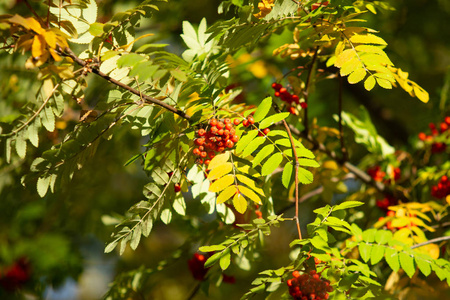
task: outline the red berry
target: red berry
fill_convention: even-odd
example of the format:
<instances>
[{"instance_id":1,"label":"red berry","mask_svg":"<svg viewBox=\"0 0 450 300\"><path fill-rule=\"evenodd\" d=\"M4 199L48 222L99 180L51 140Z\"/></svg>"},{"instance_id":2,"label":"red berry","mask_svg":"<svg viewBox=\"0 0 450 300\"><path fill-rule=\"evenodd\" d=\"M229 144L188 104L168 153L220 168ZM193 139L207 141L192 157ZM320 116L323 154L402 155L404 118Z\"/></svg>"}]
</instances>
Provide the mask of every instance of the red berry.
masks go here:
<instances>
[{"instance_id":1,"label":"red berry","mask_svg":"<svg viewBox=\"0 0 450 300\"><path fill-rule=\"evenodd\" d=\"M197 156L199 156L201 151L197 148L194 148L193 150L193 154Z\"/></svg>"},{"instance_id":2,"label":"red berry","mask_svg":"<svg viewBox=\"0 0 450 300\"><path fill-rule=\"evenodd\" d=\"M307 104L306 102L301 102L300 104L301 108L306 109L308 105Z\"/></svg>"},{"instance_id":3,"label":"red berry","mask_svg":"<svg viewBox=\"0 0 450 300\"><path fill-rule=\"evenodd\" d=\"M204 144L205 140L204 138L198 138L193 142L197 145L200 146Z\"/></svg>"},{"instance_id":4,"label":"red berry","mask_svg":"<svg viewBox=\"0 0 450 300\"><path fill-rule=\"evenodd\" d=\"M440 129L441 133L445 132L448 128L448 124L443 122L440 124Z\"/></svg>"},{"instance_id":5,"label":"red berry","mask_svg":"<svg viewBox=\"0 0 450 300\"><path fill-rule=\"evenodd\" d=\"M210 128L210 133L215 135L216 134L218 130L217 127L213 126Z\"/></svg>"},{"instance_id":6,"label":"red berry","mask_svg":"<svg viewBox=\"0 0 450 300\"><path fill-rule=\"evenodd\" d=\"M207 154L205 151L202 151L200 154L201 157L204 158L208 155Z\"/></svg>"},{"instance_id":7,"label":"red berry","mask_svg":"<svg viewBox=\"0 0 450 300\"><path fill-rule=\"evenodd\" d=\"M226 123L225 125L225 129L229 131L229 129L230 131L233 127L232 123Z\"/></svg>"},{"instance_id":8,"label":"red berry","mask_svg":"<svg viewBox=\"0 0 450 300\"><path fill-rule=\"evenodd\" d=\"M247 119L249 123L250 124L254 124L255 122L254 118L251 116L250 115Z\"/></svg>"},{"instance_id":9,"label":"red berry","mask_svg":"<svg viewBox=\"0 0 450 300\"><path fill-rule=\"evenodd\" d=\"M212 118L209 123L211 126L216 126L218 122L217 123L217 119L213 118Z\"/></svg>"},{"instance_id":10,"label":"red berry","mask_svg":"<svg viewBox=\"0 0 450 300\"><path fill-rule=\"evenodd\" d=\"M239 139L240 138L236 135L233 135L231 138L231 140L232 142L237 143Z\"/></svg>"},{"instance_id":11,"label":"red berry","mask_svg":"<svg viewBox=\"0 0 450 300\"><path fill-rule=\"evenodd\" d=\"M174 185L174 189L175 193L177 193L181 191L181 188L180 183L179 185L178 183Z\"/></svg>"},{"instance_id":12,"label":"red berry","mask_svg":"<svg viewBox=\"0 0 450 300\"><path fill-rule=\"evenodd\" d=\"M238 126L239 125L241 121L238 119L234 119L233 122L235 126Z\"/></svg>"},{"instance_id":13,"label":"red berry","mask_svg":"<svg viewBox=\"0 0 450 300\"><path fill-rule=\"evenodd\" d=\"M218 135L223 135L224 134L224 130L223 129L219 129L217 132Z\"/></svg>"},{"instance_id":14,"label":"red berry","mask_svg":"<svg viewBox=\"0 0 450 300\"><path fill-rule=\"evenodd\" d=\"M450 126L450 116L446 116L445 119L445 123Z\"/></svg>"},{"instance_id":15,"label":"red berry","mask_svg":"<svg viewBox=\"0 0 450 300\"><path fill-rule=\"evenodd\" d=\"M270 129L269 128L265 128L263 131L264 135L267 135L270 131Z\"/></svg>"},{"instance_id":16,"label":"red berry","mask_svg":"<svg viewBox=\"0 0 450 300\"><path fill-rule=\"evenodd\" d=\"M292 105L289 109L289 112L292 114L296 115L296 111L294 107Z\"/></svg>"},{"instance_id":17,"label":"red berry","mask_svg":"<svg viewBox=\"0 0 450 300\"><path fill-rule=\"evenodd\" d=\"M222 122L218 122L216 126L219 130L225 127L224 123Z\"/></svg>"},{"instance_id":18,"label":"red berry","mask_svg":"<svg viewBox=\"0 0 450 300\"><path fill-rule=\"evenodd\" d=\"M205 165L209 165L210 161L209 159L205 160L204 163Z\"/></svg>"},{"instance_id":19,"label":"red berry","mask_svg":"<svg viewBox=\"0 0 450 300\"><path fill-rule=\"evenodd\" d=\"M275 97L280 97L280 92L276 91L274 94Z\"/></svg>"},{"instance_id":20,"label":"red berry","mask_svg":"<svg viewBox=\"0 0 450 300\"><path fill-rule=\"evenodd\" d=\"M224 119L224 121L225 124L230 124L231 122L232 121L228 118Z\"/></svg>"},{"instance_id":21,"label":"red berry","mask_svg":"<svg viewBox=\"0 0 450 300\"><path fill-rule=\"evenodd\" d=\"M223 152L225 149L225 147L221 146L223 147L218 147L217 150L217 152Z\"/></svg>"},{"instance_id":22,"label":"red berry","mask_svg":"<svg viewBox=\"0 0 450 300\"><path fill-rule=\"evenodd\" d=\"M242 123L244 127L248 127L250 125L248 120L246 118Z\"/></svg>"},{"instance_id":23,"label":"red berry","mask_svg":"<svg viewBox=\"0 0 450 300\"><path fill-rule=\"evenodd\" d=\"M204 136L206 133L207 132L203 129L199 129L197 132L198 135L200 136Z\"/></svg>"},{"instance_id":24,"label":"red berry","mask_svg":"<svg viewBox=\"0 0 450 300\"><path fill-rule=\"evenodd\" d=\"M229 140L226 142L226 145L228 148L232 148L234 145L233 141Z\"/></svg>"},{"instance_id":25,"label":"red berry","mask_svg":"<svg viewBox=\"0 0 450 300\"><path fill-rule=\"evenodd\" d=\"M418 135L418 138L423 141L425 141L427 137L427 136L424 132L420 132Z\"/></svg>"}]
</instances>

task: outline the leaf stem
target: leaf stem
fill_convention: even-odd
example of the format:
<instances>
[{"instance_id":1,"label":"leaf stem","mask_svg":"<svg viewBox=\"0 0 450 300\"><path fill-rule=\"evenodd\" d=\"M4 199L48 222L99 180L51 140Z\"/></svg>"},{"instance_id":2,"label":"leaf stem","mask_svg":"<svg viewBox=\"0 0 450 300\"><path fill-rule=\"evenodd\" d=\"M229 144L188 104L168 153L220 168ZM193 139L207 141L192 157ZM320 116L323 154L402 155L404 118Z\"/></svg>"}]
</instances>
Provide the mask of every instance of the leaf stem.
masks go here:
<instances>
[{"instance_id":1,"label":"leaf stem","mask_svg":"<svg viewBox=\"0 0 450 300\"><path fill-rule=\"evenodd\" d=\"M411 249L419 248L420 247L430 244L438 242L450 240L450 236L445 236L441 237L429 240L415 245L411 246Z\"/></svg>"},{"instance_id":2,"label":"leaf stem","mask_svg":"<svg viewBox=\"0 0 450 300\"><path fill-rule=\"evenodd\" d=\"M304 98L306 105L309 105L308 104L309 92L312 75L314 67L317 57L319 51L319 47L316 47L314 53L308 73L305 85ZM309 123L308 118L308 107L306 106L304 109L304 128L303 133L308 134Z\"/></svg>"}]
</instances>

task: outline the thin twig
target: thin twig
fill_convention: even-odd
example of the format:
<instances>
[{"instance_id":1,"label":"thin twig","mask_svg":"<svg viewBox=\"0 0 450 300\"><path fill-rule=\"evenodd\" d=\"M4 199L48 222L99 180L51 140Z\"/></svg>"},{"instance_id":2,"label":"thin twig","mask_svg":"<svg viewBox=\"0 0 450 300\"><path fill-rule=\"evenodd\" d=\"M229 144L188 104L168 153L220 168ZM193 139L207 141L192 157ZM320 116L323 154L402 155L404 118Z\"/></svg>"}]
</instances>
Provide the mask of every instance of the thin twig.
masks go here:
<instances>
[{"instance_id":1,"label":"thin twig","mask_svg":"<svg viewBox=\"0 0 450 300\"><path fill-rule=\"evenodd\" d=\"M319 186L319 187L307 193L300 197L298 203L302 203L310 199L315 196L320 194L323 192L324 188L323 186ZM283 208L276 212L276 215L278 215L282 214L288 210L296 206L296 203L293 203Z\"/></svg>"},{"instance_id":2,"label":"thin twig","mask_svg":"<svg viewBox=\"0 0 450 300\"><path fill-rule=\"evenodd\" d=\"M420 247L430 244L438 242L450 240L450 236L444 236L442 237L441 237L429 240L425 242L420 243L412 246L411 249L419 248Z\"/></svg>"},{"instance_id":3,"label":"thin twig","mask_svg":"<svg viewBox=\"0 0 450 300\"><path fill-rule=\"evenodd\" d=\"M305 85L304 98L305 102L307 106L304 109L304 134L308 134L309 123L308 118L308 103L309 91L311 80L312 75L316 59L319 51L319 47L316 47L308 72L308 73Z\"/></svg>"},{"instance_id":4,"label":"thin twig","mask_svg":"<svg viewBox=\"0 0 450 300\"><path fill-rule=\"evenodd\" d=\"M45 24L38 14L36 12L28 2L28 0L24 0L25 5L28 7L28 8L33 14L36 18L38 22L42 25L46 25Z\"/></svg>"},{"instance_id":5,"label":"thin twig","mask_svg":"<svg viewBox=\"0 0 450 300\"><path fill-rule=\"evenodd\" d=\"M283 118L283 121L282 121L290 139L291 146L295 163L295 216L299 239L302 240L302 236L300 227L299 216L299 182L298 177L299 163L295 145L290 128L289 127L285 120ZM275 106L276 111L279 112L281 111Z\"/></svg>"},{"instance_id":6,"label":"thin twig","mask_svg":"<svg viewBox=\"0 0 450 300\"><path fill-rule=\"evenodd\" d=\"M147 103L151 103L162 107L178 115L187 120L189 120L190 116L184 112L164 102L149 96L145 94L142 94L137 90L123 83L112 78L106 74L95 68L89 69L89 70L89 71L122 88L136 95L145 99ZM73 53L71 49L65 48L64 50L60 49L61 54L71 58L77 63L82 66L85 67L87 63L83 60L78 57Z\"/></svg>"}]
</instances>

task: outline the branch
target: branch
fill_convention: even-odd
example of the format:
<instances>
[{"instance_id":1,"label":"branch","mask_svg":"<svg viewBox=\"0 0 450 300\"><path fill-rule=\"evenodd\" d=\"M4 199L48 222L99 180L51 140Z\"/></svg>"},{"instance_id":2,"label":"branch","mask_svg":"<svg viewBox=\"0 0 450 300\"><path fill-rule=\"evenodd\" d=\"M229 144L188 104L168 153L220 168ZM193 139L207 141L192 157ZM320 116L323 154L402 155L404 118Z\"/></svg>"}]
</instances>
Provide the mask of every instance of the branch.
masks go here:
<instances>
[{"instance_id":1,"label":"branch","mask_svg":"<svg viewBox=\"0 0 450 300\"><path fill-rule=\"evenodd\" d=\"M444 236L442 237L441 237L429 240L425 242L414 245L410 248L413 249L418 248L423 246L437 242L445 241L450 240L450 236Z\"/></svg>"},{"instance_id":2,"label":"branch","mask_svg":"<svg viewBox=\"0 0 450 300\"><path fill-rule=\"evenodd\" d=\"M137 90L123 83L112 78L106 74L97 69L94 68L87 71L94 73L99 76L108 81L142 98L148 103L154 104L162 107L178 115L187 120L189 120L190 116L184 112L164 102L149 96L141 93ZM86 62L75 55L72 50L68 48L62 49L60 47L59 51L65 56L72 58L75 62L83 67L84 67L88 64Z\"/></svg>"}]
</instances>

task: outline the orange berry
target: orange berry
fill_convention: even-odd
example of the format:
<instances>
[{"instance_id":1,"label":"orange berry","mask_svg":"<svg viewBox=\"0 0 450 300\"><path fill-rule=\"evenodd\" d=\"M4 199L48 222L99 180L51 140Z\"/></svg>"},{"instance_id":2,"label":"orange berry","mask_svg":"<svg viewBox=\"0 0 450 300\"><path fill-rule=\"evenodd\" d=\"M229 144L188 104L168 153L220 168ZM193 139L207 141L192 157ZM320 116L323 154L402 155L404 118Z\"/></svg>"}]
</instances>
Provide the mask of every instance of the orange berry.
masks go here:
<instances>
[{"instance_id":1,"label":"orange berry","mask_svg":"<svg viewBox=\"0 0 450 300\"><path fill-rule=\"evenodd\" d=\"M217 150L217 152L223 152L225 149L225 147L221 146L223 147L218 147Z\"/></svg>"},{"instance_id":2,"label":"orange berry","mask_svg":"<svg viewBox=\"0 0 450 300\"><path fill-rule=\"evenodd\" d=\"M204 163L205 165L209 165L210 161L209 159L205 160Z\"/></svg>"},{"instance_id":3,"label":"orange berry","mask_svg":"<svg viewBox=\"0 0 450 300\"><path fill-rule=\"evenodd\" d=\"M213 126L210 128L210 133L212 134L216 134L218 130L217 127Z\"/></svg>"},{"instance_id":4,"label":"orange berry","mask_svg":"<svg viewBox=\"0 0 450 300\"><path fill-rule=\"evenodd\" d=\"M263 131L263 132L266 136L270 131L270 129L269 128L265 128Z\"/></svg>"},{"instance_id":5,"label":"orange berry","mask_svg":"<svg viewBox=\"0 0 450 300\"><path fill-rule=\"evenodd\" d=\"M224 130L223 129L219 129L217 133L219 135L223 135L224 134Z\"/></svg>"},{"instance_id":6,"label":"orange berry","mask_svg":"<svg viewBox=\"0 0 450 300\"><path fill-rule=\"evenodd\" d=\"M213 118L212 118L209 123L211 126L216 126L218 122L217 119Z\"/></svg>"},{"instance_id":7,"label":"orange berry","mask_svg":"<svg viewBox=\"0 0 450 300\"><path fill-rule=\"evenodd\" d=\"M233 122L235 126L239 125L241 121L238 119L234 119Z\"/></svg>"},{"instance_id":8,"label":"orange berry","mask_svg":"<svg viewBox=\"0 0 450 300\"><path fill-rule=\"evenodd\" d=\"M193 154L197 156L199 156L201 151L197 148L196 148L194 149L193 150Z\"/></svg>"},{"instance_id":9,"label":"orange berry","mask_svg":"<svg viewBox=\"0 0 450 300\"><path fill-rule=\"evenodd\" d=\"M232 142L237 143L239 139L240 138L236 135L233 135L231 138L231 140Z\"/></svg>"},{"instance_id":10,"label":"orange berry","mask_svg":"<svg viewBox=\"0 0 450 300\"><path fill-rule=\"evenodd\" d=\"M221 129L225 127L224 123L222 122L218 122L216 126L218 129Z\"/></svg>"},{"instance_id":11,"label":"orange berry","mask_svg":"<svg viewBox=\"0 0 450 300\"><path fill-rule=\"evenodd\" d=\"M232 148L234 145L234 143L230 140L229 139L226 143L226 145L228 148Z\"/></svg>"},{"instance_id":12,"label":"orange berry","mask_svg":"<svg viewBox=\"0 0 450 300\"><path fill-rule=\"evenodd\" d=\"M224 119L224 123L227 124L231 123L231 120L229 118L225 118L227 119Z\"/></svg>"},{"instance_id":13,"label":"orange berry","mask_svg":"<svg viewBox=\"0 0 450 300\"><path fill-rule=\"evenodd\" d=\"M254 118L251 116L250 116L247 118L249 123L252 124L256 123L255 122Z\"/></svg>"},{"instance_id":14,"label":"orange berry","mask_svg":"<svg viewBox=\"0 0 450 300\"><path fill-rule=\"evenodd\" d=\"M244 127L248 127L250 125L248 120L246 118L242 123Z\"/></svg>"},{"instance_id":15,"label":"orange berry","mask_svg":"<svg viewBox=\"0 0 450 300\"><path fill-rule=\"evenodd\" d=\"M204 138L198 138L193 142L197 145L200 146L204 144L205 140Z\"/></svg>"},{"instance_id":16,"label":"orange berry","mask_svg":"<svg viewBox=\"0 0 450 300\"><path fill-rule=\"evenodd\" d=\"M201 157L204 158L208 155L207 154L205 151L202 151L200 154Z\"/></svg>"},{"instance_id":17,"label":"orange berry","mask_svg":"<svg viewBox=\"0 0 450 300\"><path fill-rule=\"evenodd\" d=\"M198 135L200 136L204 136L206 133L207 132L203 129L199 129L197 132Z\"/></svg>"},{"instance_id":18,"label":"orange berry","mask_svg":"<svg viewBox=\"0 0 450 300\"><path fill-rule=\"evenodd\" d=\"M225 126L226 130L231 130L233 127L234 126L230 123L226 123Z\"/></svg>"}]
</instances>

